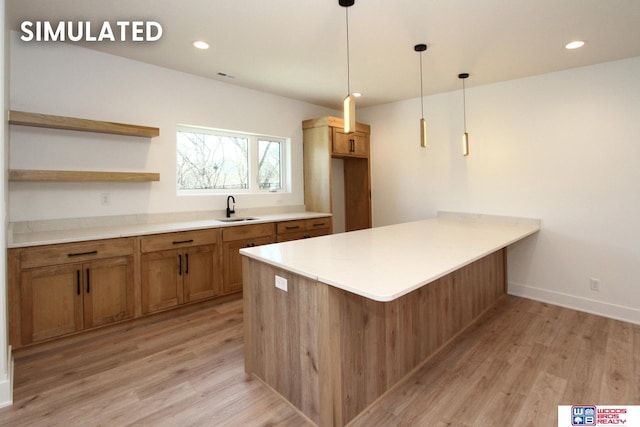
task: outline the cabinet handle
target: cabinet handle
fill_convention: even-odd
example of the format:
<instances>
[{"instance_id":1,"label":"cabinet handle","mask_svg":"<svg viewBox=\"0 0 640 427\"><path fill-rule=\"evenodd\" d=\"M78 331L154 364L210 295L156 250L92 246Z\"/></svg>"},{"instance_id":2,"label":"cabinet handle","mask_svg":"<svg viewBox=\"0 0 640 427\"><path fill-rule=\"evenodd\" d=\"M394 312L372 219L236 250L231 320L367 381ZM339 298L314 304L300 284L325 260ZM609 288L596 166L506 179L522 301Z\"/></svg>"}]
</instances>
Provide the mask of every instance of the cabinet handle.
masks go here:
<instances>
[{"instance_id":1,"label":"cabinet handle","mask_svg":"<svg viewBox=\"0 0 640 427\"><path fill-rule=\"evenodd\" d=\"M175 245L179 244L192 243L194 242L194 239L188 239L190 240L176 241L174 241L171 243Z\"/></svg>"},{"instance_id":2,"label":"cabinet handle","mask_svg":"<svg viewBox=\"0 0 640 427\"><path fill-rule=\"evenodd\" d=\"M325 225L325 223L315 223L314 222L313 227L320 227Z\"/></svg>"},{"instance_id":3,"label":"cabinet handle","mask_svg":"<svg viewBox=\"0 0 640 427\"><path fill-rule=\"evenodd\" d=\"M81 291L80 286L80 270L78 270L76 271L77 287L77 295L80 295Z\"/></svg>"},{"instance_id":4,"label":"cabinet handle","mask_svg":"<svg viewBox=\"0 0 640 427\"><path fill-rule=\"evenodd\" d=\"M90 269L86 269L86 292L89 293L90 293Z\"/></svg>"},{"instance_id":5,"label":"cabinet handle","mask_svg":"<svg viewBox=\"0 0 640 427\"><path fill-rule=\"evenodd\" d=\"M180 254L178 255L179 265L179 275L182 275L182 255Z\"/></svg>"},{"instance_id":6,"label":"cabinet handle","mask_svg":"<svg viewBox=\"0 0 640 427\"><path fill-rule=\"evenodd\" d=\"M350 145L350 152L355 152L355 140L353 139L349 139Z\"/></svg>"},{"instance_id":7,"label":"cabinet handle","mask_svg":"<svg viewBox=\"0 0 640 427\"><path fill-rule=\"evenodd\" d=\"M185 274L188 274L189 265L189 261L188 254L189 253L185 254L185 260L186 264L185 269Z\"/></svg>"},{"instance_id":8,"label":"cabinet handle","mask_svg":"<svg viewBox=\"0 0 640 427\"><path fill-rule=\"evenodd\" d=\"M285 229L287 230L291 230L298 229L301 227L299 226L286 226Z\"/></svg>"},{"instance_id":9,"label":"cabinet handle","mask_svg":"<svg viewBox=\"0 0 640 427\"><path fill-rule=\"evenodd\" d=\"M95 255L99 252L96 250L92 251L77 253L68 253L68 257L74 257L86 255Z\"/></svg>"}]
</instances>

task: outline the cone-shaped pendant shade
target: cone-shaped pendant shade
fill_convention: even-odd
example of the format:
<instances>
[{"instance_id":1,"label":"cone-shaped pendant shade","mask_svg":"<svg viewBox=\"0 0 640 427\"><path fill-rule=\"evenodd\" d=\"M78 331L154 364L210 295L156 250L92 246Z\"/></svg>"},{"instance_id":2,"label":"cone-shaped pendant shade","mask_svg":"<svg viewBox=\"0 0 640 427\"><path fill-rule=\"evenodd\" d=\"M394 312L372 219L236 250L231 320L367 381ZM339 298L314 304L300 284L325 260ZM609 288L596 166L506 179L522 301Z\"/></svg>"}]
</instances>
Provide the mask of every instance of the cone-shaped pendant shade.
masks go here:
<instances>
[{"instance_id":1,"label":"cone-shaped pendant shade","mask_svg":"<svg viewBox=\"0 0 640 427\"><path fill-rule=\"evenodd\" d=\"M350 93L344 100L343 104L344 126L344 133L350 133L355 132L356 128L355 111L355 97Z\"/></svg>"},{"instance_id":2,"label":"cone-shaped pendant shade","mask_svg":"<svg viewBox=\"0 0 640 427\"><path fill-rule=\"evenodd\" d=\"M425 148L427 145L427 128L426 121L423 117L420 120L420 143L421 147Z\"/></svg>"}]
</instances>

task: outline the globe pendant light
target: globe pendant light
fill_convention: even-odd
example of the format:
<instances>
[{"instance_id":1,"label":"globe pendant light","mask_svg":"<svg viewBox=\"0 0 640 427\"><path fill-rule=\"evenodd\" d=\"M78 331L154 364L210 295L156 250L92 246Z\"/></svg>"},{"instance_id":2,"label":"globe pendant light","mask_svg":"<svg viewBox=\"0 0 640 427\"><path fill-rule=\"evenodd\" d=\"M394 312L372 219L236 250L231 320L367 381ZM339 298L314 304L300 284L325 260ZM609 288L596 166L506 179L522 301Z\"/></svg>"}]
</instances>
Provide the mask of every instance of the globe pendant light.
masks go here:
<instances>
[{"instance_id":1,"label":"globe pendant light","mask_svg":"<svg viewBox=\"0 0 640 427\"><path fill-rule=\"evenodd\" d=\"M421 108L420 131L420 143L421 147L426 148L427 144L426 121L424 118L423 93L423 85L422 56L422 52L427 50L427 44L418 44L414 46L414 50L420 53L420 82L421 104Z\"/></svg>"},{"instance_id":2,"label":"globe pendant light","mask_svg":"<svg viewBox=\"0 0 640 427\"><path fill-rule=\"evenodd\" d=\"M349 43L349 31L348 8L354 5L355 0L339 0L338 2L340 6L345 7L346 17L346 35L347 69L347 83L348 93L343 102L344 133L348 134L354 132L356 127L355 112L355 96L351 93L350 86L350 66Z\"/></svg>"},{"instance_id":3,"label":"globe pendant light","mask_svg":"<svg viewBox=\"0 0 640 427\"><path fill-rule=\"evenodd\" d=\"M466 126L466 104L465 83L465 79L469 78L469 73L462 73L457 76L462 80L463 92L463 111L464 123L463 146L463 156L469 156L469 137Z\"/></svg>"}]
</instances>

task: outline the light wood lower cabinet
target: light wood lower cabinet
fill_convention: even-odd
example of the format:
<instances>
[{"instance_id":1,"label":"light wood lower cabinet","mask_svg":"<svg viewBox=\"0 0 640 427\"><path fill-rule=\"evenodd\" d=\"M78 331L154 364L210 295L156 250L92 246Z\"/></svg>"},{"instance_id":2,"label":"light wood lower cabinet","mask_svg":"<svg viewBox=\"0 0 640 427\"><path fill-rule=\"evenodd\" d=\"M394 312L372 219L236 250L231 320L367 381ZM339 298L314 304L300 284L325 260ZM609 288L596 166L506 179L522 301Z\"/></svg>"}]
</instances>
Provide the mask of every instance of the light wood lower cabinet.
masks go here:
<instances>
[{"instance_id":1,"label":"light wood lower cabinet","mask_svg":"<svg viewBox=\"0 0 640 427\"><path fill-rule=\"evenodd\" d=\"M227 295L238 294L242 291L242 258L239 252L241 248L331 233L331 217L312 219L264 223L123 238L9 249L8 258L10 314L9 318L10 340L14 349L122 321L178 307L185 304Z\"/></svg>"},{"instance_id":2,"label":"light wood lower cabinet","mask_svg":"<svg viewBox=\"0 0 640 427\"><path fill-rule=\"evenodd\" d=\"M10 289L12 305L11 332L12 344L15 348L72 333L132 318L134 313L134 286L133 269L134 239L115 239L111 241L101 241L90 243L53 245L36 248L10 250Z\"/></svg>"},{"instance_id":3,"label":"light wood lower cabinet","mask_svg":"<svg viewBox=\"0 0 640 427\"><path fill-rule=\"evenodd\" d=\"M225 228L222 230L223 242L223 291L227 293L242 291L242 257L239 252L242 248L262 245L265 244L275 243L276 239L274 228L274 223L264 223Z\"/></svg>"},{"instance_id":4,"label":"light wood lower cabinet","mask_svg":"<svg viewBox=\"0 0 640 427\"><path fill-rule=\"evenodd\" d=\"M218 242L219 236L219 229L212 229L188 232L170 233L150 236L141 238L141 287L142 313L147 314L177 306L183 304L213 297L221 294Z\"/></svg>"}]
</instances>

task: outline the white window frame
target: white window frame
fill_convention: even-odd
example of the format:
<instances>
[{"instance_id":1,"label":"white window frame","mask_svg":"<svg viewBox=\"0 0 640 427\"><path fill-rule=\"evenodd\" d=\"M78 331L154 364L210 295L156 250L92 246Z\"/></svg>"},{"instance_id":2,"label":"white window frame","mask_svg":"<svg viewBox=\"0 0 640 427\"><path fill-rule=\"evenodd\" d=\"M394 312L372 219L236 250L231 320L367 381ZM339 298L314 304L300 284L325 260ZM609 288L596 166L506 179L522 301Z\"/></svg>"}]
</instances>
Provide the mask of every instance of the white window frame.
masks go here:
<instances>
[{"instance_id":1,"label":"white window frame","mask_svg":"<svg viewBox=\"0 0 640 427\"><path fill-rule=\"evenodd\" d=\"M280 193L291 193L291 183L289 177L291 166L291 139L285 137L254 133L228 130L217 128L211 128L199 126L178 124L176 127L175 165L177 166L178 157L177 144L177 132L188 132L209 134L222 136L239 137L248 139L249 143L248 151L249 155L248 166L248 188L244 189L177 189L177 175L176 177L176 191L178 196L204 195L227 194L231 191L235 194L257 194ZM280 164L281 188L277 189L261 189L258 180L258 140L268 140L280 142Z\"/></svg>"}]
</instances>

